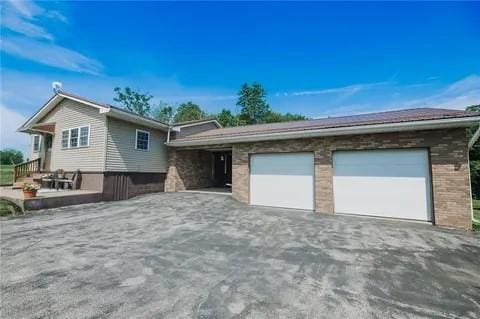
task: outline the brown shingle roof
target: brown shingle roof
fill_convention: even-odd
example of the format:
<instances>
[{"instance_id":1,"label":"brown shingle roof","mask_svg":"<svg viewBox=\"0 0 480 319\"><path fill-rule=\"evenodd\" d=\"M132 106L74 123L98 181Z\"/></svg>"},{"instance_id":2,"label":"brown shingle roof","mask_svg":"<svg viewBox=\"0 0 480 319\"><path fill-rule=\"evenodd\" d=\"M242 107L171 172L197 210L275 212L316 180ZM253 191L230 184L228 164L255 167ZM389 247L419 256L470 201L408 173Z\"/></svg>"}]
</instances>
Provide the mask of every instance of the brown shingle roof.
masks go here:
<instances>
[{"instance_id":1,"label":"brown shingle roof","mask_svg":"<svg viewBox=\"0 0 480 319\"><path fill-rule=\"evenodd\" d=\"M209 130L176 140L179 141L211 139L216 138L271 133L295 131L306 131L316 129L336 128L363 125L384 124L406 122L468 117L476 116L480 116L479 112L466 111L446 109L426 108L418 108L414 109L410 109L372 113L358 115L324 118L300 121L253 125L223 128Z\"/></svg>"}]
</instances>

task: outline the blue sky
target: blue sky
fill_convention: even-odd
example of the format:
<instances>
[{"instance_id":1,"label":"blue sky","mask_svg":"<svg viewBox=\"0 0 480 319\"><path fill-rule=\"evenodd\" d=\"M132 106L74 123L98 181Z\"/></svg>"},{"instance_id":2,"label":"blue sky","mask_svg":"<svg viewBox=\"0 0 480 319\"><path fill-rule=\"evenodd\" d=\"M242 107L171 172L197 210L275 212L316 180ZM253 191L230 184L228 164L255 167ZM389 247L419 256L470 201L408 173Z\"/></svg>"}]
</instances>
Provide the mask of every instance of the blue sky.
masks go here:
<instances>
[{"instance_id":1,"label":"blue sky","mask_svg":"<svg viewBox=\"0 0 480 319\"><path fill-rule=\"evenodd\" d=\"M1 87L2 147L12 146L25 150L28 146L28 139L13 130L52 95L51 81L61 81L65 90L108 103L113 103L113 87L127 85L155 95L155 102L179 103L191 100L201 105L209 112L216 112L225 107L235 111L236 92L243 82L258 81L266 87L271 107L277 111L302 113L310 117L319 117L423 106L432 107L463 108L480 101L480 3L233 3L87 2L57 2L7 1L1 3Z\"/></svg>"}]
</instances>

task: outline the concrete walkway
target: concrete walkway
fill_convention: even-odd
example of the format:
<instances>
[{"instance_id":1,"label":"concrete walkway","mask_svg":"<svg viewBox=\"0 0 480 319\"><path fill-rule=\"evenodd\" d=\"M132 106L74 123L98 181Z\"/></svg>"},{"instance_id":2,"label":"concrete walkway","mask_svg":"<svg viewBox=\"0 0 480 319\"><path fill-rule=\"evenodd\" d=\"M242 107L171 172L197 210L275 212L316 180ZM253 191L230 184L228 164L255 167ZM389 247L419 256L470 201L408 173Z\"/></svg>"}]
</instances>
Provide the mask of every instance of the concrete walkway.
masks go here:
<instances>
[{"instance_id":1,"label":"concrete walkway","mask_svg":"<svg viewBox=\"0 0 480 319\"><path fill-rule=\"evenodd\" d=\"M370 318L478 318L480 313L480 237L475 233L444 230L427 224L342 216L327 216L301 211L250 207L236 202L228 196L190 193L148 195L121 202L100 203L45 210L29 216L1 221L1 317L6 318L35 318L44 317L77 318Z\"/></svg>"}]
</instances>

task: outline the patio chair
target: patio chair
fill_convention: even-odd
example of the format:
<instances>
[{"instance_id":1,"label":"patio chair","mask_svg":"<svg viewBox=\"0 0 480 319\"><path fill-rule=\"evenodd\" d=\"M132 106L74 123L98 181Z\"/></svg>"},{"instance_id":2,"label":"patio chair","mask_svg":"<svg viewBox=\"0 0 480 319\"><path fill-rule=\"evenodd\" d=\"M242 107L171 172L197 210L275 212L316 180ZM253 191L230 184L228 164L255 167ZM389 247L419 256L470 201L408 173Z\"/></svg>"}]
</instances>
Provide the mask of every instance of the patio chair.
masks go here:
<instances>
[{"instance_id":1,"label":"patio chair","mask_svg":"<svg viewBox=\"0 0 480 319\"><path fill-rule=\"evenodd\" d=\"M80 172L81 171L77 169L70 179L65 179L60 181L63 183L67 186L67 190L69 188L73 190L77 189L78 187L79 182L81 179Z\"/></svg>"}]
</instances>

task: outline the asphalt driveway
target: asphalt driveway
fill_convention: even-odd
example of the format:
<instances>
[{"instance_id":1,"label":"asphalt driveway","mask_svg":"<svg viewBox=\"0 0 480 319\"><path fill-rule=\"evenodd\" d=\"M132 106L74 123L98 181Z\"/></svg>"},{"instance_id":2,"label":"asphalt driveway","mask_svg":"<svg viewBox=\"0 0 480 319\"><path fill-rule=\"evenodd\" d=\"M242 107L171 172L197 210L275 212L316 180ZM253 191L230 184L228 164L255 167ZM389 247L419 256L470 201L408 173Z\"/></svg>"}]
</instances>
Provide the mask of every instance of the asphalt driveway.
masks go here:
<instances>
[{"instance_id":1,"label":"asphalt driveway","mask_svg":"<svg viewBox=\"0 0 480 319\"><path fill-rule=\"evenodd\" d=\"M343 216L326 216L300 211L251 207L235 202L228 196L185 193L149 195L122 202L100 203L48 210L25 217L1 221L1 315L5 318L31 318L50 317L73 318L151 318L371 318L449 317L454 318L480 317L480 237L474 233L444 230L426 224Z\"/></svg>"}]
</instances>

